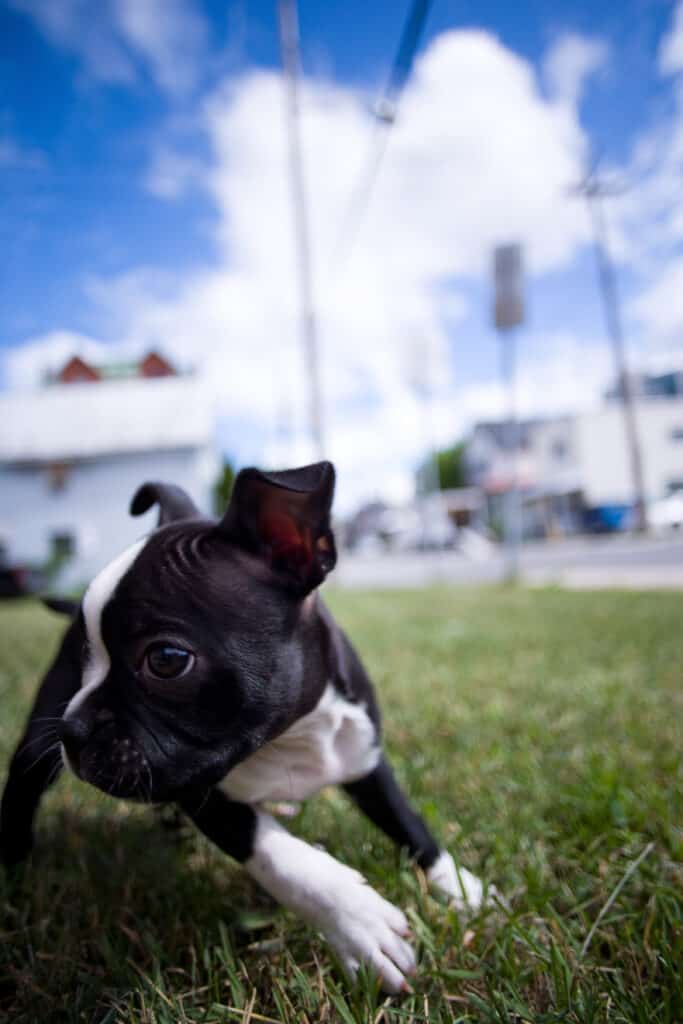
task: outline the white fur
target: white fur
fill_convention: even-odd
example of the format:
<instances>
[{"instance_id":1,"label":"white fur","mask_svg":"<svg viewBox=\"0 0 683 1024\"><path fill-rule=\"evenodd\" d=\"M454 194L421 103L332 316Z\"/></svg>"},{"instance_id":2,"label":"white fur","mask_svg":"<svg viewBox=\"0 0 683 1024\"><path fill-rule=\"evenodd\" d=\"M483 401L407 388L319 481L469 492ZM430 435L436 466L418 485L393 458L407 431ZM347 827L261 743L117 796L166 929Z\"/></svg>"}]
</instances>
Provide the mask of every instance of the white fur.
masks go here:
<instances>
[{"instance_id":1,"label":"white fur","mask_svg":"<svg viewBox=\"0 0 683 1024\"><path fill-rule=\"evenodd\" d=\"M380 755L375 729L364 706L351 703L338 694L332 685L328 685L316 708L293 724L288 730L231 770L219 786L232 799L254 804L270 801L297 801L305 799L327 785L358 779L376 768Z\"/></svg>"},{"instance_id":2,"label":"white fur","mask_svg":"<svg viewBox=\"0 0 683 1024\"><path fill-rule=\"evenodd\" d=\"M335 950L346 972L353 978L361 964L369 965L376 973L387 991L398 992L407 987L406 976L414 971L415 961L412 949L403 937L407 934L408 924L402 911L385 900L367 884L359 873L345 866L326 853L293 836L269 815L259 812L253 853L245 865L250 874L273 896L319 930Z\"/></svg>"},{"instance_id":3,"label":"white fur","mask_svg":"<svg viewBox=\"0 0 683 1024\"><path fill-rule=\"evenodd\" d=\"M426 872L429 884L438 891L448 897L451 905L460 912L474 912L479 910L483 905L491 902L491 897L495 896L495 889L489 888L489 899L484 899L484 886L481 880L462 866L456 866L450 853L443 850L437 860Z\"/></svg>"},{"instance_id":4,"label":"white fur","mask_svg":"<svg viewBox=\"0 0 683 1024\"><path fill-rule=\"evenodd\" d=\"M89 654L88 659L83 670L81 688L68 704L63 717L68 718L75 713L87 697L91 693L102 683L108 674L111 662L102 635L101 624L103 609L112 596L117 584L129 569L144 546L147 538L143 538L118 556L97 575L86 590L82 604Z\"/></svg>"}]
</instances>

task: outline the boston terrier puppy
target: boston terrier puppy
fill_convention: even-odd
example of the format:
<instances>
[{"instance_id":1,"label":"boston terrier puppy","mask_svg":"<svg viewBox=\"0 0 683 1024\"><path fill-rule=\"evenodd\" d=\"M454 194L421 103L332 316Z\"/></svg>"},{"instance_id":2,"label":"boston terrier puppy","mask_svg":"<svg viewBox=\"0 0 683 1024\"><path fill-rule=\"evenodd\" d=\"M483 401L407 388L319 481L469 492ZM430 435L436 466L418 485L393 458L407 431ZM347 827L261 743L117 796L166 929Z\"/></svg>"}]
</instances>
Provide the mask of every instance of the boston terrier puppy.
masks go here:
<instances>
[{"instance_id":1,"label":"boston terrier puppy","mask_svg":"<svg viewBox=\"0 0 683 1024\"><path fill-rule=\"evenodd\" d=\"M325 462L269 474L250 467L238 473L227 513L220 522L206 521L183 490L165 483L146 483L135 494L130 511L136 516L159 504L159 527L116 558L90 584L39 691L24 735L12 760L0 815L0 851L6 864L16 863L31 851L33 818L41 796L65 763L81 779L116 797L178 804L208 838L242 865L273 896L323 933L352 977L361 964L371 966L388 992L401 992L415 967L405 915L373 890L359 873L289 833L265 808L270 801L302 801L329 784L341 784L361 810L424 869L428 880L460 909L475 909L483 903L483 884L441 849L397 785L381 746L380 717L374 690L355 651L316 591L337 561L330 517L334 486L334 466Z\"/></svg>"}]
</instances>

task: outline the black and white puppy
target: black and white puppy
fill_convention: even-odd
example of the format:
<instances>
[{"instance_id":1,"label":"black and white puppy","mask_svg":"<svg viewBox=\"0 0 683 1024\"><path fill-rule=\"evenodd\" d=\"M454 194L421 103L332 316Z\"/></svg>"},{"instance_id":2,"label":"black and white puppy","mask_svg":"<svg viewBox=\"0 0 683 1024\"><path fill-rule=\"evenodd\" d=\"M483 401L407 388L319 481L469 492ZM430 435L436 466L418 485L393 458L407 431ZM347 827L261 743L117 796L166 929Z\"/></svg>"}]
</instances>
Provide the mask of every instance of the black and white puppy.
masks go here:
<instances>
[{"instance_id":1,"label":"black and white puppy","mask_svg":"<svg viewBox=\"0 0 683 1024\"><path fill-rule=\"evenodd\" d=\"M147 483L134 496L130 510L137 516L159 503L159 527L114 560L91 583L40 689L27 728L12 761L1 809L0 849L7 864L23 859L32 847L32 822L42 793L59 772L62 756L78 777L115 796L154 802L175 801L213 842L238 861L274 897L323 932L351 976L362 963L372 966L387 991L401 991L415 966L404 914L374 891L357 872L290 834L263 808L269 801L302 801L328 784L341 784L363 812L423 868L431 884L462 908L481 905L483 885L439 846L401 792L382 752L379 714L372 686L350 643L315 591L336 562L330 519L335 474L331 463L323 463L272 474L246 468L238 475L228 510L220 523L203 520L186 493L171 484ZM56 719L61 752L45 722Z\"/></svg>"}]
</instances>

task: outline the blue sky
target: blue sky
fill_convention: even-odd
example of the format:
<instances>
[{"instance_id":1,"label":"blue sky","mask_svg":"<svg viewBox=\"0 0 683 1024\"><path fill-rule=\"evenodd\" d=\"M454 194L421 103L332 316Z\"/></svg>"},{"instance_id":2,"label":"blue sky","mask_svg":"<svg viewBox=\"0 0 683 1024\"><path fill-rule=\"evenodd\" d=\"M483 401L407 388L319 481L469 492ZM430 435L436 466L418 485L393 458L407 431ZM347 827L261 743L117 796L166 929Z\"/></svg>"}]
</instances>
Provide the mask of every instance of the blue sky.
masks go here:
<instances>
[{"instance_id":1,"label":"blue sky","mask_svg":"<svg viewBox=\"0 0 683 1024\"><path fill-rule=\"evenodd\" d=\"M487 263L493 242L523 236L527 263L528 325L521 339L521 402L528 413L560 411L597 397L610 371L584 212L563 193L591 151L600 153L605 172L629 184L629 192L609 209L632 357L637 365L683 364L683 85L683 5L635 0L624 3L459 3L435 0L368 214L340 285L321 255L336 233L368 144L371 103L386 79L408 4L301 2L304 132L318 275L331 454L348 467L349 494L364 495L372 485L399 494L425 441L411 383L416 363L430 366L434 436L444 441L500 409L497 344L489 325ZM69 348L115 355L156 343L184 363L208 367L221 424L221 443L240 459L287 460L306 455L304 402L296 337L291 225L288 221L275 3L198 0L59 0L6 0L0 6L0 210L5 257L0 282L2 377L5 386L25 386ZM353 471L367 435L396 438L395 453L371 443L362 470Z\"/></svg>"}]
</instances>

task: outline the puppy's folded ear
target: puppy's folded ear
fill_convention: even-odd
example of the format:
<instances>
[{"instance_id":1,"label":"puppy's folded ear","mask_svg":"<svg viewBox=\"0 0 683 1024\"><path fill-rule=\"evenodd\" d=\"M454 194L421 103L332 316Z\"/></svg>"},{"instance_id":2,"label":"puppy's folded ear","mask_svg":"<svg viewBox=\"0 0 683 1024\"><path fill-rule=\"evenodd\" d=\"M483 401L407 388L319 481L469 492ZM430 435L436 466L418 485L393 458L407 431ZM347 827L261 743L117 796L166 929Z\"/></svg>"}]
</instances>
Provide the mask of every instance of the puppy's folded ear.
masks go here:
<instances>
[{"instance_id":1,"label":"puppy's folded ear","mask_svg":"<svg viewBox=\"0 0 683 1024\"><path fill-rule=\"evenodd\" d=\"M265 473L253 468L243 469L236 478L230 503L219 530L223 536L262 560L288 588L303 595L321 583L336 562L336 550L330 523L330 514L335 482L335 470L330 462L324 461L296 469Z\"/></svg>"},{"instance_id":2,"label":"puppy's folded ear","mask_svg":"<svg viewBox=\"0 0 683 1024\"><path fill-rule=\"evenodd\" d=\"M162 526L174 521L191 518L198 518L200 514L193 501L183 489L175 485L161 482L146 482L136 492L131 502L130 509L131 515L136 516L143 514L155 504L159 504L159 516L157 525Z\"/></svg>"}]
</instances>

